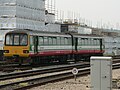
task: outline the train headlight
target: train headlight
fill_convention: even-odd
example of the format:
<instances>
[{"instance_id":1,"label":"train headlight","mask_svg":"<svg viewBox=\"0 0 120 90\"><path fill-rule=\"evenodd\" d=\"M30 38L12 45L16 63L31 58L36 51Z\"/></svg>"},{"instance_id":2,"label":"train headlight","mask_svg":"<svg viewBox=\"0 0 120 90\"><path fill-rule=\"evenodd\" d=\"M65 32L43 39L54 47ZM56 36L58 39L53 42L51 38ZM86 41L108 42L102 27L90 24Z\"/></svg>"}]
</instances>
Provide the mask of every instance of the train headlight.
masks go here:
<instances>
[{"instance_id":1,"label":"train headlight","mask_svg":"<svg viewBox=\"0 0 120 90\"><path fill-rule=\"evenodd\" d=\"M4 53L9 53L9 50L4 50Z\"/></svg>"},{"instance_id":2,"label":"train headlight","mask_svg":"<svg viewBox=\"0 0 120 90\"><path fill-rule=\"evenodd\" d=\"M29 53L29 51L27 50L23 50L23 53Z\"/></svg>"}]
</instances>

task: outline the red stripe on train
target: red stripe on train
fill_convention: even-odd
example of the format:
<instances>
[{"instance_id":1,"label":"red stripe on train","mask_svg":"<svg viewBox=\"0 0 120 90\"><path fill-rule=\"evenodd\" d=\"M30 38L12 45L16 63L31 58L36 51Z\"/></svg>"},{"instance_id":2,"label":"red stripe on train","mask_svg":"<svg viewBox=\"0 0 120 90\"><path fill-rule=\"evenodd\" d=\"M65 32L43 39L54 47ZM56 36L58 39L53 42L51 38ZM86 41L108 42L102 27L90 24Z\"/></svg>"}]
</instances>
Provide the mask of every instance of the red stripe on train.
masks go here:
<instances>
[{"instance_id":1,"label":"red stripe on train","mask_svg":"<svg viewBox=\"0 0 120 90\"><path fill-rule=\"evenodd\" d=\"M75 54L93 54L97 53L98 54L99 52L100 54L105 52L104 51L98 50L79 50L77 51L73 50L75 51L69 50L61 50L59 51L43 51L33 54L35 53L30 53L30 56L51 56L62 55Z\"/></svg>"}]
</instances>

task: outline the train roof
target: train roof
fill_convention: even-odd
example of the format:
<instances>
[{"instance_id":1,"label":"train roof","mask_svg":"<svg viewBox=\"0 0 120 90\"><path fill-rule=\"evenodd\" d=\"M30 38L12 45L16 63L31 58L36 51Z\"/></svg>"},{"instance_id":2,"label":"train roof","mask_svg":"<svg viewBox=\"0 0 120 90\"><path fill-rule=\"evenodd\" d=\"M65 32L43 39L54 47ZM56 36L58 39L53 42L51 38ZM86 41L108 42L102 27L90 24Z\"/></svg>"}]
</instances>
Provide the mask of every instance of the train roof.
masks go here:
<instances>
[{"instance_id":1,"label":"train roof","mask_svg":"<svg viewBox=\"0 0 120 90\"><path fill-rule=\"evenodd\" d=\"M13 30L15 31L11 31L6 34L11 33L25 33L29 35L33 35L42 36L60 36L63 37L61 36L66 37L64 36L69 37L71 36L64 33L52 32L40 31L26 30Z\"/></svg>"},{"instance_id":2,"label":"train roof","mask_svg":"<svg viewBox=\"0 0 120 90\"><path fill-rule=\"evenodd\" d=\"M73 34L74 37L87 38L104 38L100 35L90 34Z\"/></svg>"},{"instance_id":3,"label":"train roof","mask_svg":"<svg viewBox=\"0 0 120 90\"><path fill-rule=\"evenodd\" d=\"M26 30L14 30L9 32L6 34L11 33L25 33L31 35L45 36L55 36L68 37L72 37L69 35L73 35L75 37L79 37L86 38L90 37L88 38L102 38L102 36L89 34L82 34L68 33L64 33L52 32L40 31Z\"/></svg>"}]
</instances>

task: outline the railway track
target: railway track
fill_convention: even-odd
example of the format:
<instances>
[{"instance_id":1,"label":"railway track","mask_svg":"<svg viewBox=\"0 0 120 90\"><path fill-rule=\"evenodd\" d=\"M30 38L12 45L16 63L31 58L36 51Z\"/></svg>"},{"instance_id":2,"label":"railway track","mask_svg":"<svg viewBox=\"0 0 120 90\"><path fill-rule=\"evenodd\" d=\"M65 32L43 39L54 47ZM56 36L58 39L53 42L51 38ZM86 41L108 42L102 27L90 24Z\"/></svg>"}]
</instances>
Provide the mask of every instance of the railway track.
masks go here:
<instances>
[{"instance_id":1,"label":"railway track","mask_svg":"<svg viewBox=\"0 0 120 90\"><path fill-rule=\"evenodd\" d=\"M0 75L0 80L3 80L15 78L25 77L35 75L41 74L54 72L58 71L69 70L73 69L74 67L79 68L89 67L91 65L88 63L79 63L77 64L67 65L53 66L44 67L39 69L39 68L35 70L30 70L21 72L13 73L15 72L11 73L2 75Z\"/></svg>"},{"instance_id":2,"label":"railway track","mask_svg":"<svg viewBox=\"0 0 120 90\"><path fill-rule=\"evenodd\" d=\"M0 84L0 89L4 89L5 88L7 90L7 86L8 87L11 87L12 85L12 89L11 90L13 90L13 87L15 90L14 86L18 88L19 88L19 85L23 84L27 84L27 85L27 87L32 85L31 84L32 82L34 86L34 84L36 85L38 81L38 79L39 81L40 79L39 84L41 83L42 85L43 81L42 83L41 80L48 82L48 81L46 81L47 79L52 77L52 78L56 77L56 80L58 76L63 77L68 77L65 75L67 75L71 74L71 70L73 67L82 68L89 67L89 64L84 65L86 64L81 65L83 64L75 64L73 65L69 65L53 68L49 68L37 70L33 70L25 72L18 73L14 73L3 75L0 76L0 81L1 79ZM32 78L30 77L29 78L30 79L22 80L16 80L18 79L27 77L28 79L28 75L29 76L33 76ZM15 82L9 83L7 83L12 81L9 79L15 80ZM38 75L36 79L35 77L32 75L36 75L35 76ZM41 75L44 75L42 78ZM43 80L44 79L46 78L46 80ZM30 85L28 85L29 84L30 82ZM52 80L48 80L50 81ZM2 84L3 83L5 84ZM9 90L11 89L8 89Z\"/></svg>"},{"instance_id":3,"label":"railway track","mask_svg":"<svg viewBox=\"0 0 120 90\"><path fill-rule=\"evenodd\" d=\"M79 65L81 64L75 64L73 65L68 65L59 67L42 69L37 70L33 70L17 73L12 73L4 75L1 75L0 78L0 89L3 90L19 90L29 88L37 85L41 85L49 82L53 82L55 81L67 79L73 77L72 73L71 72L72 68L76 67L76 69L77 67L79 72L78 75L79 76L85 75L90 73L90 69L89 64L83 65L85 64L81 65L83 64ZM113 69L115 69L120 68L120 63L115 63L117 64L113 64Z\"/></svg>"},{"instance_id":4,"label":"railway track","mask_svg":"<svg viewBox=\"0 0 120 90\"><path fill-rule=\"evenodd\" d=\"M10 64L5 63L7 64L4 63L3 65L1 61L0 67L0 71L3 72L8 72L9 73L10 72L17 71L21 70L19 71L27 70L31 70L33 68L43 67L47 66L58 65L56 63L52 64L46 64L36 65L24 64L20 65L15 63L14 65L14 63Z\"/></svg>"},{"instance_id":5,"label":"railway track","mask_svg":"<svg viewBox=\"0 0 120 90\"><path fill-rule=\"evenodd\" d=\"M6 72L10 73L8 72L18 71L31 70L32 68L36 68L41 66L32 66L28 64L21 65L17 64L5 64L5 62L0 62L0 71L2 72ZM120 63L120 59L116 58L113 60L113 63ZM45 66L51 66L49 65L40 65L44 67ZM54 65L56 65L55 63Z\"/></svg>"},{"instance_id":6,"label":"railway track","mask_svg":"<svg viewBox=\"0 0 120 90\"><path fill-rule=\"evenodd\" d=\"M28 65L29 64L19 66L21 65L18 64L6 64L4 65L0 65L0 71L3 72L12 72L18 70L28 70L32 69L32 66Z\"/></svg>"}]
</instances>

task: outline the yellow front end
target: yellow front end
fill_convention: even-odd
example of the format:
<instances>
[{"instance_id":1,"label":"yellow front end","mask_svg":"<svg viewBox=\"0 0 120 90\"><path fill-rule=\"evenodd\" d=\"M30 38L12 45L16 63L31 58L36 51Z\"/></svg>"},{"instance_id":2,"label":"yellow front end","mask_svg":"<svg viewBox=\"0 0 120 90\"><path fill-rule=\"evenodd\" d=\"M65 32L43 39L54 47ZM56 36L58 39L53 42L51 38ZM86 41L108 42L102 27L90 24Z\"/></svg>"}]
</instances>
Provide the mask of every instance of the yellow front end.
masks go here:
<instances>
[{"instance_id":1,"label":"yellow front end","mask_svg":"<svg viewBox=\"0 0 120 90\"><path fill-rule=\"evenodd\" d=\"M29 46L4 46L4 56L7 57L29 57Z\"/></svg>"},{"instance_id":2,"label":"yellow front end","mask_svg":"<svg viewBox=\"0 0 120 90\"><path fill-rule=\"evenodd\" d=\"M5 36L4 51L4 59L8 61L17 61L21 63L22 63L27 60L28 60L29 54L29 36L26 32L14 31L12 32L8 32Z\"/></svg>"}]
</instances>

